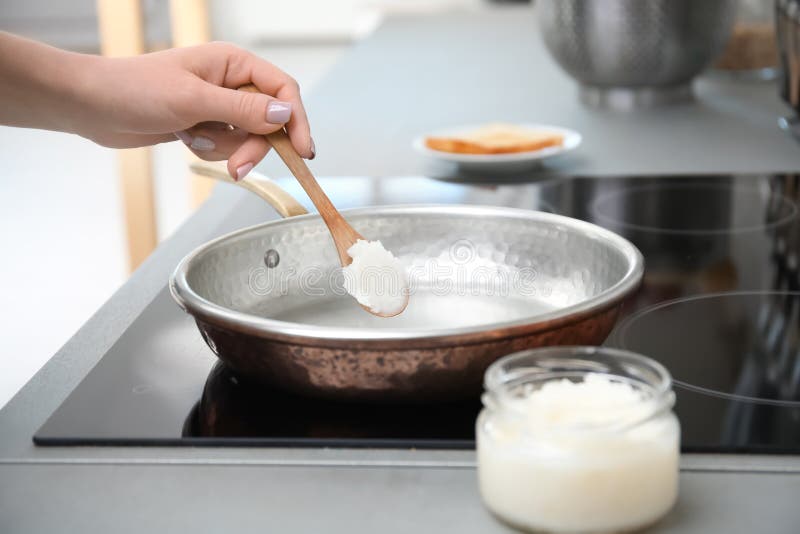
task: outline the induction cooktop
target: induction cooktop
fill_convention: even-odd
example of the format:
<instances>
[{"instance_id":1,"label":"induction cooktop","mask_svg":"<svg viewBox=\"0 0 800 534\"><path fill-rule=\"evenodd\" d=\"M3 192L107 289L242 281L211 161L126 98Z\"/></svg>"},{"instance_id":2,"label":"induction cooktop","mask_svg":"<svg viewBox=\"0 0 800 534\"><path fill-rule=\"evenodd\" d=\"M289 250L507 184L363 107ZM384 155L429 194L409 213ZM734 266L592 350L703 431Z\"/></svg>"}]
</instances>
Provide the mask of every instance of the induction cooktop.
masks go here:
<instances>
[{"instance_id":1,"label":"induction cooktop","mask_svg":"<svg viewBox=\"0 0 800 534\"><path fill-rule=\"evenodd\" d=\"M537 181L491 180L447 181L424 178L328 178L321 183L339 207L409 203L464 203L508 206L559 213L596 223L628 238L644 252L646 267L642 287L625 305L621 319L605 344L639 352L661 361L673 374L677 399L675 410L682 424L682 449L687 452L758 453L800 453L800 218L800 176L795 175L550 178ZM474 422L480 407L479 396L459 403L411 406L341 403L303 398L251 383L216 360L188 316L172 301L165 287L34 436L38 445L103 445L324 446L418 448L473 448ZM260 200L247 199L232 211L231 227L255 223L265 217ZM300 200L305 198L297 183L282 179L281 184Z\"/></svg>"}]
</instances>

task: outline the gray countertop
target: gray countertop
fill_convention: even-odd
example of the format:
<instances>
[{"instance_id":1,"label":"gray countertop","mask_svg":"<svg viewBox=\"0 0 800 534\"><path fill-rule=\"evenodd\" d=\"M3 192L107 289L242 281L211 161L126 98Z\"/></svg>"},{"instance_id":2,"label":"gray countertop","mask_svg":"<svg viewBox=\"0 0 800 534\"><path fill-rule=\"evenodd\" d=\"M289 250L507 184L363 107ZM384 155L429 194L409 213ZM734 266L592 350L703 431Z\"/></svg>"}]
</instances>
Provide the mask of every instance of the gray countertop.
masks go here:
<instances>
[{"instance_id":1,"label":"gray countertop","mask_svg":"<svg viewBox=\"0 0 800 534\"><path fill-rule=\"evenodd\" d=\"M660 174L796 171L800 163L800 146L777 126L777 119L790 110L779 98L775 82L737 82L720 74L709 74L695 81L696 102L634 113L591 110L579 104L577 85L552 61L541 41L532 9L510 8L485 13L391 19L373 36L354 48L318 86L308 107L319 156L313 166L319 174L408 175L427 170L425 163L410 147L411 138L438 128L493 121L514 121L552 124L575 129L583 135L583 144L575 153L548 164L551 171L585 175ZM274 162L265 166L266 171L284 173Z\"/></svg>"},{"instance_id":2,"label":"gray countertop","mask_svg":"<svg viewBox=\"0 0 800 534\"><path fill-rule=\"evenodd\" d=\"M132 276L0 413L0 532L140 532L144 531L335 532L506 532L484 511L477 494L473 451L450 451L117 447L34 447L30 437L163 287L170 272L185 253L212 237L254 221L238 213L258 214L263 219L276 217L267 209L253 211L255 200L233 188L220 186L206 204ZM324 173L338 175L369 172L398 175L417 167L405 152L408 131L454 120L482 120L514 105L497 96L453 98L449 92L466 78L453 65L465 64L480 40L500 57L473 61L470 73L491 96L506 90L498 81L521 75L533 92L537 73L520 68L538 53L519 45L533 39L526 10L480 15L393 20L351 54L310 99L320 154L315 166ZM683 455L679 506L654 532L797 533L800 522L800 456ZM750 140L759 147L748 159L735 155L736 170L800 168L793 145L767 128L763 110L748 112L727 93L714 107L763 125L763 134L777 144L766 146L758 137ZM344 149L352 149L352 140L368 144L375 158L352 162ZM651 157L661 170L679 149L671 142ZM528 115L537 109L516 85L511 96ZM373 87L355 87L353 80L362 80L366 70L377 68ZM596 165L587 134L586 150L575 165ZM443 101L440 115L432 104L417 106L421 93ZM723 172L733 165L729 159L714 167L709 159L701 170ZM342 125L360 125L354 136L333 133ZM560 120L548 114L540 119L585 129L583 125ZM712 129L721 138L729 134L698 120L698 129ZM716 147L730 153L738 141L734 138ZM406 115L409 124L382 123ZM404 64L413 49L424 57ZM757 90L741 89L758 102ZM607 161L618 169L633 163ZM405 80L389 92L390 80ZM614 124L643 118L609 119ZM385 104L394 107L392 112L379 113ZM480 38L463 37L475 31Z\"/></svg>"}]
</instances>

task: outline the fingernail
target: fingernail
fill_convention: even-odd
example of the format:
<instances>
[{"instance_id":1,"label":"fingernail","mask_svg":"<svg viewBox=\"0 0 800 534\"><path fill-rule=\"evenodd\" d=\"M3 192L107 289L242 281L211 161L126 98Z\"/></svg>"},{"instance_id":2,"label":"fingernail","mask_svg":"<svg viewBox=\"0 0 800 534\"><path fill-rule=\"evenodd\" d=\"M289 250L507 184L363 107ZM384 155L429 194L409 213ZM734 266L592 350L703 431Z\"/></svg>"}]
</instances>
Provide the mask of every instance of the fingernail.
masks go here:
<instances>
[{"instance_id":1,"label":"fingernail","mask_svg":"<svg viewBox=\"0 0 800 534\"><path fill-rule=\"evenodd\" d=\"M174 135L181 141L188 146L192 146L191 145L193 141L193 138L189 133L184 130L180 131L174 132Z\"/></svg>"},{"instance_id":2,"label":"fingernail","mask_svg":"<svg viewBox=\"0 0 800 534\"><path fill-rule=\"evenodd\" d=\"M253 163L247 163L242 165L236 169L236 180L238 181L244 178L251 171L253 167Z\"/></svg>"},{"instance_id":3,"label":"fingernail","mask_svg":"<svg viewBox=\"0 0 800 534\"><path fill-rule=\"evenodd\" d=\"M215 149L215 143L210 139L202 136L198 136L193 139L190 145L192 149L200 151L210 151Z\"/></svg>"},{"instance_id":4,"label":"fingernail","mask_svg":"<svg viewBox=\"0 0 800 534\"><path fill-rule=\"evenodd\" d=\"M315 144L313 138L311 138L310 141L310 151L311 155L309 159L312 160L314 159L316 154L315 149Z\"/></svg>"},{"instance_id":5,"label":"fingernail","mask_svg":"<svg viewBox=\"0 0 800 534\"><path fill-rule=\"evenodd\" d=\"M274 124L284 124L290 120L292 106L290 102L279 101L275 100L270 102L267 107L266 118L267 122Z\"/></svg>"}]
</instances>

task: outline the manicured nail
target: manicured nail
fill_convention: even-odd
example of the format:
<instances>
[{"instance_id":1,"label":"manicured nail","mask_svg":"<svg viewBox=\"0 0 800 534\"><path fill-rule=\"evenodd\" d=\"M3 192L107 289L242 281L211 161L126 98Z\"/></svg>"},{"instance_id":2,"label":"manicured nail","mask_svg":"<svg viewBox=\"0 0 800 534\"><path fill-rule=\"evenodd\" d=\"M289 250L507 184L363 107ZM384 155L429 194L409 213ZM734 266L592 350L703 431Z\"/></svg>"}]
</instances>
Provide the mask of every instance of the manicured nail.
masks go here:
<instances>
[{"instance_id":1,"label":"manicured nail","mask_svg":"<svg viewBox=\"0 0 800 534\"><path fill-rule=\"evenodd\" d=\"M212 151L215 147L215 143L211 139L200 136L196 136L193 140L190 145L191 148L198 151Z\"/></svg>"},{"instance_id":2,"label":"manicured nail","mask_svg":"<svg viewBox=\"0 0 800 534\"><path fill-rule=\"evenodd\" d=\"M253 163L247 163L242 165L236 169L236 180L238 181L244 178L251 171L253 167Z\"/></svg>"},{"instance_id":3,"label":"manicured nail","mask_svg":"<svg viewBox=\"0 0 800 534\"><path fill-rule=\"evenodd\" d=\"M193 137L189 133L184 130L180 131L174 132L174 135L187 146L191 146L193 141Z\"/></svg>"},{"instance_id":4,"label":"manicured nail","mask_svg":"<svg viewBox=\"0 0 800 534\"><path fill-rule=\"evenodd\" d=\"M312 160L314 159L316 154L315 149L315 144L313 138L311 138L310 141L310 152L311 154L309 159Z\"/></svg>"},{"instance_id":5,"label":"manicured nail","mask_svg":"<svg viewBox=\"0 0 800 534\"><path fill-rule=\"evenodd\" d=\"M266 115L267 122L274 124L284 124L290 120L292 105L288 102L273 100L268 105Z\"/></svg>"}]
</instances>

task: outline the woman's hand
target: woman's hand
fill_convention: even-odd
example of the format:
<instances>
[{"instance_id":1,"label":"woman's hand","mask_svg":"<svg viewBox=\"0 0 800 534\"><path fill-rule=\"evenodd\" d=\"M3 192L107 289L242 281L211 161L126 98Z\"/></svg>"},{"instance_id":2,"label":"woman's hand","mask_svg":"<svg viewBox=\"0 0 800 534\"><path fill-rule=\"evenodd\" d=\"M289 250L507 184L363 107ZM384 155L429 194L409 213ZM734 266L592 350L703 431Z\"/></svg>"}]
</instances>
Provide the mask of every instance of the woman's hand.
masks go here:
<instances>
[{"instance_id":1,"label":"woman's hand","mask_svg":"<svg viewBox=\"0 0 800 534\"><path fill-rule=\"evenodd\" d=\"M175 49L127 58L108 58L69 53L6 34L0 34L0 59L0 79L0 102L7 98L0 111L0 123L71 131L105 146L121 148L150 145L180 138L198 157L209 160L228 159L228 169L233 178L241 178L266 155L270 147L263 135L285 127L298 153L305 158L314 158L314 145L296 81L275 66L231 44L218 43ZM263 94L235 91L239 87L253 83ZM19 104L19 109L4 109L9 102Z\"/></svg>"}]
</instances>

